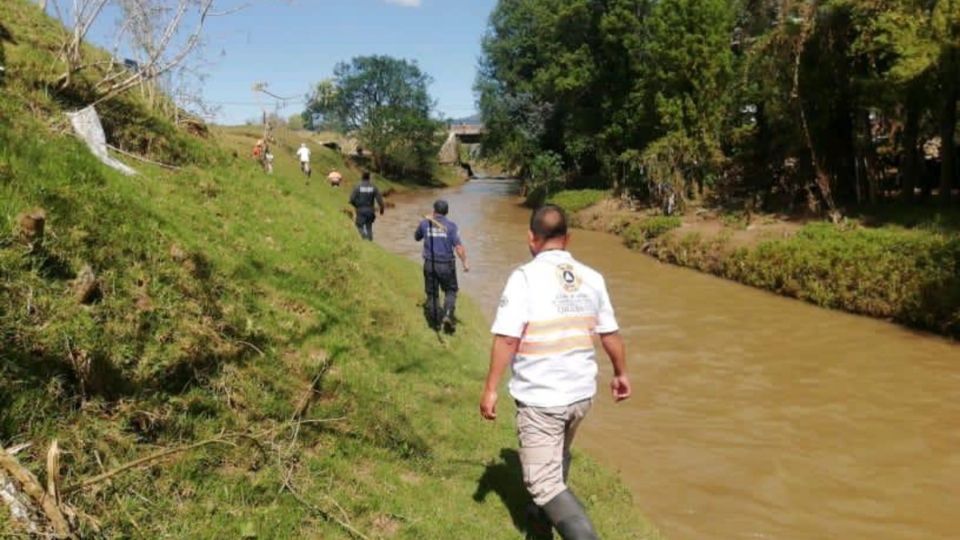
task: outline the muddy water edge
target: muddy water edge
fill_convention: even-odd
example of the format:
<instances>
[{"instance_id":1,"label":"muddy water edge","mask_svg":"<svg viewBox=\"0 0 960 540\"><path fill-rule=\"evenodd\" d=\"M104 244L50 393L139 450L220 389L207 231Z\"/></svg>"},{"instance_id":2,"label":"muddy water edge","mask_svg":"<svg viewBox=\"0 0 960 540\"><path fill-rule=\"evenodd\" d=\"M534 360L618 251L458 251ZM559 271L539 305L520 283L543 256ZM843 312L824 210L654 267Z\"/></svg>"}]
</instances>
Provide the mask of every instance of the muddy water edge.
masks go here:
<instances>
[{"instance_id":1,"label":"muddy water edge","mask_svg":"<svg viewBox=\"0 0 960 540\"><path fill-rule=\"evenodd\" d=\"M880 321L829 311L684 269L665 265L623 247L616 236L575 230L571 250L577 258L604 273L627 344L635 397L617 406L603 393L576 443L581 450L618 471L634 495L635 504L671 539L835 539L943 540L960 538L960 344ZM491 318L509 272L530 258L524 243L529 213L518 205L514 181L482 178L455 189L393 196L394 207L375 226L378 243L390 250L419 260L421 246L413 241L413 231L436 197L446 198L469 251L473 272L461 276L461 291L475 299ZM601 359L602 390L611 372Z\"/></svg>"}]
</instances>

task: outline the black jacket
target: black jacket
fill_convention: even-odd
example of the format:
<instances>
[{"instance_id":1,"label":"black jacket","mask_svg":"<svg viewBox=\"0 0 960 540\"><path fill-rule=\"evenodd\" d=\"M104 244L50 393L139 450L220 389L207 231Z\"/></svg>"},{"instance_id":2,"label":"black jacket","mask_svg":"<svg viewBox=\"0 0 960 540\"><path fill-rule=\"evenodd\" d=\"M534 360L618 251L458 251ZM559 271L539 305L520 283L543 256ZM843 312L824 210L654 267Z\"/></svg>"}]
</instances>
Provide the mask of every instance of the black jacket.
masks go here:
<instances>
[{"instance_id":1,"label":"black jacket","mask_svg":"<svg viewBox=\"0 0 960 540\"><path fill-rule=\"evenodd\" d=\"M375 201L381 210L384 208L384 203L383 198L376 186L369 182L362 182L355 187L350 197L349 201L351 205L358 209L373 209Z\"/></svg>"}]
</instances>

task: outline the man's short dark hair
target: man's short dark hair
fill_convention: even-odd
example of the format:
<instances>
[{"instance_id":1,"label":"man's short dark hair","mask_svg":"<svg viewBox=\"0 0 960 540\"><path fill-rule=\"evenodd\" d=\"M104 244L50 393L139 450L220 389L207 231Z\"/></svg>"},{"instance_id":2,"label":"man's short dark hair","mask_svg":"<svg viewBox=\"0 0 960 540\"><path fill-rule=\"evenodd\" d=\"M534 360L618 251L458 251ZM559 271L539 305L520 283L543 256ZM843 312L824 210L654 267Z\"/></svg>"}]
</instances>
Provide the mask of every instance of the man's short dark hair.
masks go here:
<instances>
[{"instance_id":1,"label":"man's short dark hair","mask_svg":"<svg viewBox=\"0 0 960 540\"><path fill-rule=\"evenodd\" d=\"M366 171L365 170L362 174L362 180L370 180L371 177L370 172Z\"/></svg>"},{"instance_id":2,"label":"man's short dark hair","mask_svg":"<svg viewBox=\"0 0 960 540\"><path fill-rule=\"evenodd\" d=\"M434 211L438 214L445 216L449 213L449 206L446 200L438 199L440 200L436 200L433 206Z\"/></svg>"},{"instance_id":3,"label":"man's short dark hair","mask_svg":"<svg viewBox=\"0 0 960 540\"><path fill-rule=\"evenodd\" d=\"M543 240L548 240L565 237L568 233L566 213L561 207L552 204L548 204L536 210L532 215L530 223L530 230L536 239Z\"/></svg>"}]
</instances>

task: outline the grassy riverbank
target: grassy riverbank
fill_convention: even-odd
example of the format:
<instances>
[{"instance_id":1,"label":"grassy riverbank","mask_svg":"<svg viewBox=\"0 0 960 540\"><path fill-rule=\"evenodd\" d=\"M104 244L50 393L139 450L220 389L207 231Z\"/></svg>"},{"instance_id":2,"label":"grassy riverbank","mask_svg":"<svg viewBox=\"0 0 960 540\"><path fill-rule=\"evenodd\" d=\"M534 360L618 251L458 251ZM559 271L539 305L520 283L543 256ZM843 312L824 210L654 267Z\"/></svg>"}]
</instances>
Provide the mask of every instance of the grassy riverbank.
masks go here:
<instances>
[{"instance_id":1,"label":"grassy riverbank","mask_svg":"<svg viewBox=\"0 0 960 540\"><path fill-rule=\"evenodd\" d=\"M731 213L695 212L682 218L660 216L650 212L625 210L612 200L598 201L597 192L562 192L552 199L574 212L578 226L621 235L628 246L667 262L696 269L825 307L896 321L908 326L960 338L960 213L956 209L883 207L866 211L837 225L818 221L798 222L775 216L751 216Z\"/></svg>"},{"instance_id":2,"label":"grassy riverbank","mask_svg":"<svg viewBox=\"0 0 960 540\"><path fill-rule=\"evenodd\" d=\"M246 158L254 138L241 130L212 130L205 138L185 134L132 99L121 100L103 115L108 131L133 150L147 137L150 156L182 167L175 171L131 161L141 174L126 178L99 165L79 142L63 133L62 110L74 103L47 91L58 28L25 0L0 5L0 18L12 38L5 43L7 78L0 97L0 300L0 446L30 443L16 458L45 482L45 452L54 439L62 450L59 485L64 489L160 450L184 450L64 495L63 502L77 510L77 531L83 538L521 538L524 497L516 462L508 399L499 424L481 424L474 408L486 364L487 324L467 301L459 334L442 342L425 328L420 311L421 283L416 265L359 240L345 211L347 191L326 187L324 167L338 167L352 183L359 173L331 150L314 146L315 178L308 183L297 171L291 152L277 152L277 174L267 178ZM581 457L572 479L606 538L653 538L657 536L634 511L630 496L613 475ZM18 213L35 207L46 212L45 238L32 249L18 239ZM25 535L0 504L0 536ZM94 286L82 301L76 292L84 274ZM285 149L299 144L298 134L286 134L278 144Z\"/></svg>"}]
</instances>

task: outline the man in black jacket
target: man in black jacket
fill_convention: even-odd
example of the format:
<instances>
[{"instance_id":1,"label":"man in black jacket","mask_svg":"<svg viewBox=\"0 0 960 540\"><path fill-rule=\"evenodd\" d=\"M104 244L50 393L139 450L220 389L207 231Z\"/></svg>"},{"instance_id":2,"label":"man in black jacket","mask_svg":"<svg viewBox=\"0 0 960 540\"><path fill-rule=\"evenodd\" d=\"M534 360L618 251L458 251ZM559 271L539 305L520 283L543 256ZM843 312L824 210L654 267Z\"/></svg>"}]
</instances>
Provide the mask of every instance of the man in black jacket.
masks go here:
<instances>
[{"instance_id":1,"label":"man in black jacket","mask_svg":"<svg viewBox=\"0 0 960 540\"><path fill-rule=\"evenodd\" d=\"M385 206L383 198L378 189L372 184L369 172L363 172L361 183L355 187L350 197L349 202L355 209L355 221L357 228L360 233L362 238L369 241L373 241L373 234L372 227L376 218L375 203L379 208L379 214L383 215Z\"/></svg>"}]
</instances>

